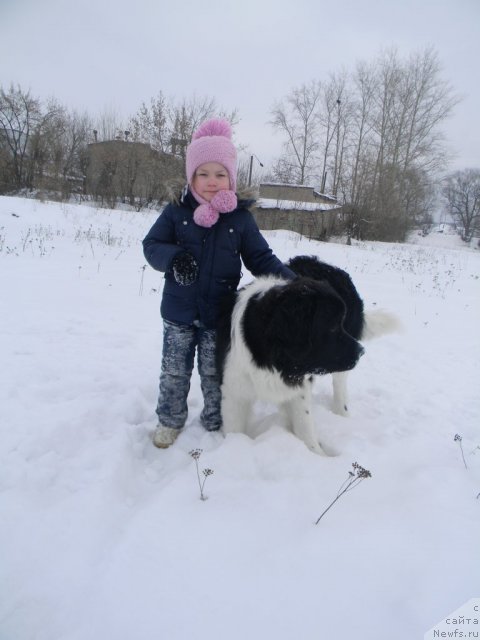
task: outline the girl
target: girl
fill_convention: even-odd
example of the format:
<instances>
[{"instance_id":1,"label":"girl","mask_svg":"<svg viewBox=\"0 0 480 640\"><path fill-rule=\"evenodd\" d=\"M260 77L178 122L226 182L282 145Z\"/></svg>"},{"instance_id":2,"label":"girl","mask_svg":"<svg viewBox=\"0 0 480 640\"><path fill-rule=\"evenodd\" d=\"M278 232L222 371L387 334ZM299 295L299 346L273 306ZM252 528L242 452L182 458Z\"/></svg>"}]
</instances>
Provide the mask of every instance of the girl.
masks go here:
<instances>
[{"instance_id":1,"label":"girl","mask_svg":"<svg viewBox=\"0 0 480 640\"><path fill-rule=\"evenodd\" d=\"M200 418L201 423L207 431L216 431L222 426L220 386L215 364L215 330L221 297L237 289L241 276L242 260L247 269L255 276L270 274L293 278L294 274L273 254L247 207L253 201L237 200L236 189L236 150L232 142L230 123L221 119L211 119L203 124L194 134L186 154L186 173L188 182L179 203L168 204L143 241L144 255L149 264L155 269L165 273L161 310L164 325L162 361L158 402L156 412L159 420L152 440L157 447L166 448L174 442L187 420L187 399L196 351L204 405Z\"/></svg>"}]
</instances>

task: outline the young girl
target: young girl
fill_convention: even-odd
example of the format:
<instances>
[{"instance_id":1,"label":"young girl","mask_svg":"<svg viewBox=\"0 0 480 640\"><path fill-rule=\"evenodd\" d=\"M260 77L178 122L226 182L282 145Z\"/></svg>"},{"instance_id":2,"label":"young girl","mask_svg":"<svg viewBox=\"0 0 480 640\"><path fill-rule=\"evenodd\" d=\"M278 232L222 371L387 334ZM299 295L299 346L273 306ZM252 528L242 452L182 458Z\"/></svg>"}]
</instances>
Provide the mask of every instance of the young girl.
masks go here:
<instances>
[{"instance_id":1,"label":"young girl","mask_svg":"<svg viewBox=\"0 0 480 640\"><path fill-rule=\"evenodd\" d=\"M204 406L199 419L207 431L216 431L222 426L220 386L215 364L215 330L220 300L224 295L236 290L241 277L242 262L253 275L275 274L292 279L295 275L273 254L247 207L252 201L236 200L236 151L231 139L231 129L227 120L213 119L204 123L194 134L186 154L186 171L188 183L178 204L168 204L143 241L144 254L148 263L155 269L166 273L161 308L164 326L162 362L159 395L156 411L159 421L152 440L157 447L166 448L174 442L187 420L187 399L196 351Z\"/></svg>"}]
</instances>

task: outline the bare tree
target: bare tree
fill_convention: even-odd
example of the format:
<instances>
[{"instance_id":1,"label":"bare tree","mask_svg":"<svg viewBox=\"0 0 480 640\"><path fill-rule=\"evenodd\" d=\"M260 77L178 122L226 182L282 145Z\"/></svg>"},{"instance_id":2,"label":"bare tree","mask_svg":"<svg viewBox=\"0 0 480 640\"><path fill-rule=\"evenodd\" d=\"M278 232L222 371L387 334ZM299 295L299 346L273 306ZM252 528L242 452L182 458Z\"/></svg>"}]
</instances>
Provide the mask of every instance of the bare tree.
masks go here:
<instances>
[{"instance_id":1,"label":"bare tree","mask_svg":"<svg viewBox=\"0 0 480 640\"><path fill-rule=\"evenodd\" d=\"M123 138L125 127L122 118L114 107L107 107L96 117L94 118L94 122L96 134L99 141L105 141Z\"/></svg>"},{"instance_id":2,"label":"bare tree","mask_svg":"<svg viewBox=\"0 0 480 640\"><path fill-rule=\"evenodd\" d=\"M322 91L322 84L318 81L313 81L292 90L283 101L277 102L271 110L272 119L270 123L276 131L282 132L286 139L284 144L285 154L280 160L283 167L291 165L291 174L297 184L303 185L318 174L316 170L317 153L319 149L319 110Z\"/></svg>"},{"instance_id":3,"label":"bare tree","mask_svg":"<svg viewBox=\"0 0 480 640\"><path fill-rule=\"evenodd\" d=\"M408 102L408 110L405 118L401 124L406 133L403 142L400 158L403 162L403 169L407 170L413 165L422 170L442 170L445 166L445 158L444 135L439 126L448 118L459 101L459 97L452 93L452 86L440 77L441 67L437 55L434 50L429 48L422 52L412 55L404 67L404 101Z\"/></svg>"},{"instance_id":4,"label":"bare tree","mask_svg":"<svg viewBox=\"0 0 480 640\"><path fill-rule=\"evenodd\" d=\"M217 111L215 100L207 97L199 98L194 95L193 97L185 98L178 102L172 102L168 110L169 124L170 147L173 153L179 156L184 160L187 146L191 140L194 131L203 121L214 116Z\"/></svg>"},{"instance_id":5,"label":"bare tree","mask_svg":"<svg viewBox=\"0 0 480 640\"><path fill-rule=\"evenodd\" d=\"M329 174L329 190L333 195L337 195L340 185L347 147L349 143L348 136L352 115L352 107L347 74L344 70L341 74L332 74L327 84L323 87L321 108L319 116L321 127L322 138L320 146L323 147L323 154L321 192L325 191L327 180Z\"/></svg>"},{"instance_id":6,"label":"bare tree","mask_svg":"<svg viewBox=\"0 0 480 640\"><path fill-rule=\"evenodd\" d=\"M65 117L66 111L55 99L51 98L46 105L37 124L30 137L28 153L28 163L27 182L29 187L57 189L64 150Z\"/></svg>"},{"instance_id":7,"label":"bare tree","mask_svg":"<svg viewBox=\"0 0 480 640\"><path fill-rule=\"evenodd\" d=\"M194 130L199 126L201 122L215 115L226 117L234 126L238 121L238 115L236 110L228 113L218 107L214 98L193 96L179 100L167 99L161 91L158 96L151 99L149 106L143 103L135 115L130 119L129 126L134 140L149 144L154 149L163 153L171 153L180 157L184 160L186 147L190 141Z\"/></svg>"},{"instance_id":8,"label":"bare tree","mask_svg":"<svg viewBox=\"0 0 480 640\"><path fill-rule=\"evenodd\" d=\"M462 225L462 239L469 242L474 232L480 229L480 169L465 169L451 174L445 180L442 190L442 194L445 200L445 205L448 212L456 221Z\"/></svg>"},{"instance_id":9,"label":"bare tree","mask_svg":"<svg viewBox=\"0 0 480 640\"><path fill-rule=\"evenodd\" d=\"M372 119L372 113L374 108L375 80L371 66L363 62L359 62L351 77L351 83L348 89L348 127L347 138L344 148L346 155L340 173L340 180L336 193L344 203L342 210L344 228L349 242L352 237L361 237L363 228L367 223L368 217L365 194L372 177L372 169L374 165L374 139Z\"/></svg>"},{"instance_id":10,"label":"bare tree","mask_svg":"<svg viewBox=\"0 0 480 640\"><path fill-rule=\"evenodd\" d=\"M446 158L441 126L458 101L450 85L441 78L441 70L436 53L430 48L402 59L394 48L380 53L372 63L359 62L353 73L332 74L325 84L315 81L294 90L282 101L276 103L272 111L272 126L286 137L285 152L274 167L274 174L283 181L302 183L321 176L318 187L343 199L343 211L347 234L367 238L402 241L413 224L428 217L431 213L433 186Z\"/></svg>"},{"instance_id":11,"label":"bare tree","mask_svg":"<svg viewBox=\"0 0 480 640\"><path fill-rule=\"evenodd\" d=\"M293 163L288 157L279 157L276 161L272 168L273 180L283 184L298 184L298 169L295 163Z\"/></svg>"},{"instance_id":12,"label":"bare tree","mask_svg":"<svg viewBox=\"0 0 480 640\"><path fill-rule=\"evenodd\" d=\"M135 141L142 142L148 144L157 151L167 153L170 149L169 109L166 97L160 91L158 96L151 98L150 105L143 103L135 115L130 119L129 128Z\"/></svg>"},{"instance_id":13,"label":"bare tree","mask_svg":"<svg viewBox=\"0 0 480 640\"><path fill-rule=\"evenodd\" d=\"M33 135L37 131L42 119L42 115L40 101L32 96L29 91L25 92L20 86L15 87L11 85L8 91L0 87L0 144L9 158L13 183L11 187L18 189L28 185L29 153Z\"/></svg>"},{"instance_id":14,"label":"bare tree","mask_svg":"<svg viewBox=\"0 0 480 640\"><path fill-rule=\"evenodd\" d=\"M0 147L3 147L3 158L7 157L10 168L11 181L10 188L20 189L26 187L31 189L35 186L41 186L42 179L47 167L54 171L62 153L62 118L63 108L52 98L43 107L38 98L33 98L30 93L12 85L7 93L0 88Z\"/></svg>"},{"instance_id":15,"label":"bare tree","mask_svg":"<svg viewBox=\"0 0 480 640\"><path fill-rule=\"evenodd\" d=\"M384 52L370 65L363 64L358 67L354 80L359 94L355 118L357 125L354 141L355 154L350 173L352 186L348 200L351 205L351 211L356 212L363 221L363 236L380 239L403 240L409 228L430 213L432 188L437 172L443 167L446 157L440 125L449 116L458 100L451 88L440 76L440 67L435 52L430 49L411 55L408 60L400 60L396 49Z\"/></svg>"},{"instance_id":16,"label":"bare tree","mask_svg":"<svg viewBox=\"0 0 480 640\"><path fill-rule=\"evenodd\" d=\"M86 165L87 161L87 147L88 143L91 138L92 126L92 121L89 115L86 113L81 114L75 111L70 111L65 114L65 119L63 133L62 158L61 162L62 186L62 190L64 198L68 198L72 190L73 185L78 191L78 184L82 185L81 191L84 192L85 188Z\"/></svg>"},{"instance_id":17,"label":"bare tree","mask_svg":"<svg viewBox=\"0 0 480 640\"><path fill-rule=\"evenodd\" d=\"M366 179L366 167L372 141L372 125L371 113L373 109L373 101L375 89L373 74L365 63L359 63L353 78L355 97L352 116L353 124L352 148L353 152L351 160L351 166L349 200L354 206L358 206L360 198Z\"/></svg>"}]
</instances>

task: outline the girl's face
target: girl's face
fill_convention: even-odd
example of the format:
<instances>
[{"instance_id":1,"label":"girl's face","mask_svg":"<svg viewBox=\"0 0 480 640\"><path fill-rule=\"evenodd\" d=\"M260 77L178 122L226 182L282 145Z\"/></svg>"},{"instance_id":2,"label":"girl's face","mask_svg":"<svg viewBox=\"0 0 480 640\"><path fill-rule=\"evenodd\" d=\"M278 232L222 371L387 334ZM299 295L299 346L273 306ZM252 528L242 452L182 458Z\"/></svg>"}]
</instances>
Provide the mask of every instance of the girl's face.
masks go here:
<instances>
[{"instance_id":1,"label":"girl's face","mask_svg":"<svg viewBox=\"0 0 480 640\"><path fill-rule=\"evenodd\" d=\"M199 166L196 171L192 182L192 186L196 193L209 203L217 192L223 190L229 190L230 186L229 174L223 165L215 162L209 162Z\"/></svg>"}]
</instances>

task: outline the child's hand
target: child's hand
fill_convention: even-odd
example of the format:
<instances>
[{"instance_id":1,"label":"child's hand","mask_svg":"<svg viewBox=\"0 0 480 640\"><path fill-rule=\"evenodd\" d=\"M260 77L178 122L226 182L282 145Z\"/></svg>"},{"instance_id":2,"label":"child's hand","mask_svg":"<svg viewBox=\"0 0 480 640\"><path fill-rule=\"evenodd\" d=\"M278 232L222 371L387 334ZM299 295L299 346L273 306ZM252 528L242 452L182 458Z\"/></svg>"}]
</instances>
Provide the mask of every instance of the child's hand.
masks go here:
<instances>
[{"instance_id":1,"label":"child's hand","mask_svg":"<svg viewBox=\"0 0 480 640\"><path fill-rule=\"evenodd\" d=\"M175 280L180 286L188 286L194 283L198 277L198 265L194 257L189 252L183 252L174 257L172 264L172 267Z\"/></svg>"}]
</instances>

